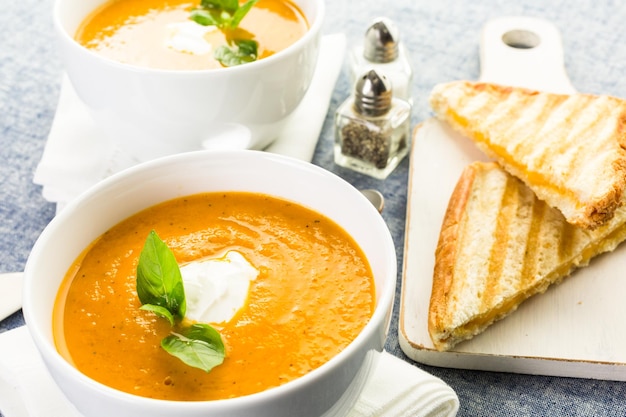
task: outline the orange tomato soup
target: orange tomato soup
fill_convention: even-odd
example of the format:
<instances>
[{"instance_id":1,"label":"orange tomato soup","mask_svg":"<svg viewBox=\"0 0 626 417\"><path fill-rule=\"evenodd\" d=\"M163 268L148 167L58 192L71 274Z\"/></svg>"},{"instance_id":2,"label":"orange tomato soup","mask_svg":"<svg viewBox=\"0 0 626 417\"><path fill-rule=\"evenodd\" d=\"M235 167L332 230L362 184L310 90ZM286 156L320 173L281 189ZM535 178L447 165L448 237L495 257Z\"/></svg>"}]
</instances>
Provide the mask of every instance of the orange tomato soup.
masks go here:
<instances>
[{"instance_id":1,"label":"orange tomato soup","mask_svg":"<svg viewBox=\"0 0 626 417\"><path fill-rule=\"evenodd\" d=\"M259 392L295 379L322 365L346 347L358 334L369 320L375 308L375 286L371 269L361 249L344 230L328 218L297 204L260 194L230 192L200 194L172 200L147 209L114 226L85 250L68 272L58 296L54 311L53 328L58 351L80 371L103 384L135 395L168 400L209 400L231 398ZM226 347L225 362L208 373L188 366L162 349L159 342L173 330L168 321L141 309L136 290L136 265L144 243L152 228L168 244L180 265L191 261L220 256L228 250L238 250L260 273L251 284L246 303L229 322L213 325L221 334Z\"/></svg>"},{"instance_id":2,"label":"orange tomato soup","mask_svg":"<svg viewBox=\"0 0 626 417\"><path fill-rule=\"evenodd\" d=\"M208 33L203 36L212 46L211 52L198 55L169 48L166 44L168 37L168 24L189 21L190 11L199 6L200 1L180 0L114 0L106 3L95 11L82 23L75 37L80 44L106 57L124 63L160 69L187 70L198 70L220 68L221 64L213 58L213 52L218 46L227 44L227 34L217 30ZM308 29L308 22L298 7L288 0L260 0L246 15L235 32L228 35L240 38L253 39L257 41L259 59L267 57L288 47L305 34Z\"/></svg>"}]
</instances>

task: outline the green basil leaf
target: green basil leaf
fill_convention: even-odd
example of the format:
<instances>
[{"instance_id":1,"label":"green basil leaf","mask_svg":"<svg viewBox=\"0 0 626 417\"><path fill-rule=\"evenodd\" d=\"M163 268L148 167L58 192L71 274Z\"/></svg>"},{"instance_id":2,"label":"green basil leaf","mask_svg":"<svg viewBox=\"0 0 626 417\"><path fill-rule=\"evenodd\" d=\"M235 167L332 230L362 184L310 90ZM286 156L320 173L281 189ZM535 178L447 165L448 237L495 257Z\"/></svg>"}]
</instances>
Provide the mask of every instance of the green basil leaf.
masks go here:
<instances>
[{"instance_id":1,"label":"green basil leaf","mask_svg":"<svg viewBox=\"0 0 626 417\"><path fill-rule=\"evenodd\" d=\"M209 11L202 9L194 9L191 13L190 18L197 23L204 26L218 26L222 23L218 16L215 16Z\"/></svg>"},{"instance_id":2,"label":"green basil leaf","mask_svg":"<svg viewBox=\"0 0 626 417\"><path fill-rule=\"evenodd\" d=\"M153 229L147 238L139 258L137 269L137 293L142 304L150 304L162 307L168 310L172 316L184 317L186 310L186 303L183 282L179 267L173 253L169 248L158 236Z\"/></svg>"},{"instance_id":3,"label":"green basil leaf","mask_svg":"<svg viewBox=\"0 0 626 417\"><path fill-rule=\"evenodd\" d=\"M175 322L174 321L174 317L171 312L167 309L163 307L157 305L149 304L144 304L139 308L142 310L149 311L154 313L159 316L167 319L170 323L170 325L174 326Z\"/></svg>"},{"instance_id":4,"label":"green basil leaf","mask_svg":"<svg viewBox=\"0 0 626 417\"><path fill-rule=\"evenodd\" d=\"M245 4L240 7L238 0L201 0L199 8L192 10L190 18L201 25L214 25L222 29L236 29L241 21L258 0L247 0Z\"/></svg>"},{"instance_id":5,"label":"green basil leaf","mask_svg":"<svg viewBox=\"0 0 626 417\"><path fill-rule=\"evenodd\" d=\"M239 55L245 58L250 61L254 61L257 57L258 49L258 42L251 40L236 40L235 43L237 46Z\"/></svg>"},{"instance_id":6,"label":"green basil leaf","mask_svg":"<svg viewBox=\"0 0 626 417\"><path fill-rule=\"evenodd\" d=\"M229 28L233 29L237 28L240 22L250 10L259 0L248 0L245 4L238 8L234 13L229 23Z\"/></svg>"},{"instance_id":7,"label":"green basil leaf","mask_svg":"<svg viewBox=\"0 0 626 417\"><path fill-rule=\"evenodd\" d=\"M158 236L153 229L147 238L139 258L137 269L137 292L142 305L140 309L152 312L168 320L171 326L175 326L175 316L184 318L186 303L182 276L174 255L167 245ZM225 350L220 333L208 324L193 324L192 326L184 328L181 334L172 333L161 341L162 348L188 365L202 369L207 372L224 362Z\"/></svg>"},{"instance_id":8,"label":"green basil leaf","mask_svg":"<svg viewBox=\"0 0 626 417\"><path fill-rule=\"evenodd\" d=\"M231 48L224 45L217 48L214 53L215 59L219 61L223 65L227 67L235 66L254 61L256 60L257 56L258 43L253 40L237 40L234 42L237 48Z\"/></svg>"},{"instance_id":9,"label":"green basil leaf","mask_svg":"<svg viewBox=\"0 0 626 417\"><path fill-rule=\"evenodd\" d=\"M183 330L182 334L173 333L162 340L161 345L165 351L181 360L187 365L201 369L208 372L215 367L223 363L225 355L224 345L219 332L212 327L206 324L195 324Z\"/></svg>"}]
</instances>

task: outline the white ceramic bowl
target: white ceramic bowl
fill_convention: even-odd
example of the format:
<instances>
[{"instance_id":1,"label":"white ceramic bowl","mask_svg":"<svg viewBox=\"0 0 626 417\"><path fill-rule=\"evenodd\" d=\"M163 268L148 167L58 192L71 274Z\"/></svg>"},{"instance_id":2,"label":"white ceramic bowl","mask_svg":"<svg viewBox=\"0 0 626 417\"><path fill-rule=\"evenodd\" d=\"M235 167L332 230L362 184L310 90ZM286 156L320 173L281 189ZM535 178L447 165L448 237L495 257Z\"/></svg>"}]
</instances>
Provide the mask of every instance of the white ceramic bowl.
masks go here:
<instances>
[{"instance_id":1,"label":"white ceramic bowl","mask_svg":"<svg viewBox=\"0 0 626 417\"><path fill-rule=\"evenodd\" d=\"M91 112L97 125L106 132L124 149L140 161L175 153L201 149L203 141L231 141L220 145L238 148L261 149L273 141L282 127L286 118L299 104L310 84L318 57L320 34L324 13L324 0L293 0L305 14L310 26L309 31L291 46L267 58L239 66L212 70L192 71L161 70L137 67L113 61L85 48L76 42L73 37L78 27L87 15L107 0L55 0L54 21L58 36L62 60L71 83L79 97ZM237 143L232 143L233 136L240 139Z\"/></svg>"},{"instance_id":2,"label":"white ceramic bowl","mask_svg":"<svg viewBox=\"0 0 626 417\"><path fill-rule=\"evenodd\" d=\"M319 167L299 160L258 151L200 151L171 156L144 163L107 179L89 190L67 206L44 230L34 246L26 265L23 309L26 322L35 343L51 375L70 401L87 417L134 417L140 415L155 417L175 416L180 417L202 416L251 417L318 417L322 415L345 415L345 409L356 396L365 378L355 378L369 357L368 352L381 351L385 341L392 310L397 270L395 249L389 230L379 213L359 191L337 176ZM319 212L334 220L353 236L368 258L374 274L377 304L372 318L355 340L343 351L319 368L296 380L260 393L234 399L200 402L180 402L156 400L135 396L109 388L83 375L60 356L54 346L51 318L56 295L65 273L84 248L113 225L142 209L172 198L202 192L225 190L255 191L289 199Z\"/></svg>"}]
</instances>

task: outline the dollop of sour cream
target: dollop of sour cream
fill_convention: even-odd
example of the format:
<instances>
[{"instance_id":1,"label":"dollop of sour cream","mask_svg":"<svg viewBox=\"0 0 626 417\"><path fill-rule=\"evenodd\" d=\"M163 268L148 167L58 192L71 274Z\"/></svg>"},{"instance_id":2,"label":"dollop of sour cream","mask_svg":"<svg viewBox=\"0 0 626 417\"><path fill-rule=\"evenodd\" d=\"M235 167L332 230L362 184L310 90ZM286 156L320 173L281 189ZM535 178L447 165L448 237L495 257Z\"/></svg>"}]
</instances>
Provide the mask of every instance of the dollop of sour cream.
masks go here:
<instances>
[{"instance_id":1,"label":"dollop of sour cream","mask_svg":"<svg viewBox=\"0 0 626 417\"><path fill-rule=\"evenodd\" d=\"M257 278L259 271L250 264L242 254L236 251L230 251L220 258L213 258L195 262L191 262L180 267L185 291L187 307L186 312L186 317L195 321L209 323L221 323L230 321L237 311L245 305L251 282Z\"/></svg>"},{"instance_id":2,"label":"dollop of sour cream","mask_svg":"<svg viewBox=\"0 0 626 417\"><path fill-rule=\"evenodd\" d=\"M208 54L212 49L212 45L205 39L205 35L210 32L217 30L216 26L207 26L201 25L191 20L188 21L171 23L166 26L166 36L165 45L169 48L173 49L179 52L183 52L198 55Z\"/></svg>"}]
</instances>

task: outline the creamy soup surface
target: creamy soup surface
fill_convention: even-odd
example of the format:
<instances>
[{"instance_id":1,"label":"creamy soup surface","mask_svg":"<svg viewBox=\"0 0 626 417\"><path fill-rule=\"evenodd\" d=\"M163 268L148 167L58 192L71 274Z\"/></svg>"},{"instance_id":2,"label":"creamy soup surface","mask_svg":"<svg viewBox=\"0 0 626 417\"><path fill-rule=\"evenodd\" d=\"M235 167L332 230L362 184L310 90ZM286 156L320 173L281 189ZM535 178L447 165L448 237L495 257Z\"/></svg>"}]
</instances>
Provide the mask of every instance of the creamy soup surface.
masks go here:
<instances>
[{"instance_id":1,"label":"creamy soup surface","mask_svg":"<svg viewBox=\"0 0 626 417\"><path fill-rule=\"evenodd\" d=\"M345 348L358 334L369 320L375 308L375 287L371 269L364 254L353 239L333 221L315 212L293 203L260 194L229 192L200 194L169 201L140 212L110 229L85 250L68 272L55 304L53 329L58 350L65 358L86 375L111 387L145 397L174 400L212 400L242 396L278 386L301 376L320 366ZM170 247L180 265L204 259L221 256L228 251L238 251L259 271L258 277L251 283L247 300L230 321L213 325L221 334L226 347L225 362L208 373L188 366L162 349L159 342L173 330L167 321L141 309L136 290L136 268L139 254L149 233L153 228Z\"/></svg>"},{"instance_id":2,"label":"creamy soup surface","mask_svg":"<svg viewBox=\"0 0 626 417\"><path fill-rule=\"evenodd\" d=\"M213 52L218 46L227 44L227 36L257 40L259 45L258 54L260 60L288 47L304 35L308 29L308 22L297 6L288 0L260 0L246 15L234 33L226 34L218 30L211 31L201 36L211 46L211 50L201 53L180 50L168 47L168 40L172 39L172 24L191 22L189 18L191 10L199 5L199 1L179 0L114 0L106 3L91 14L80 26L75 37L78 42L104 56L123 63L159 69L182 70L199 70L221 68L221 64L213 58ZM189 33L182 34L188 37Z\"/></svg>"}]
</instances>

